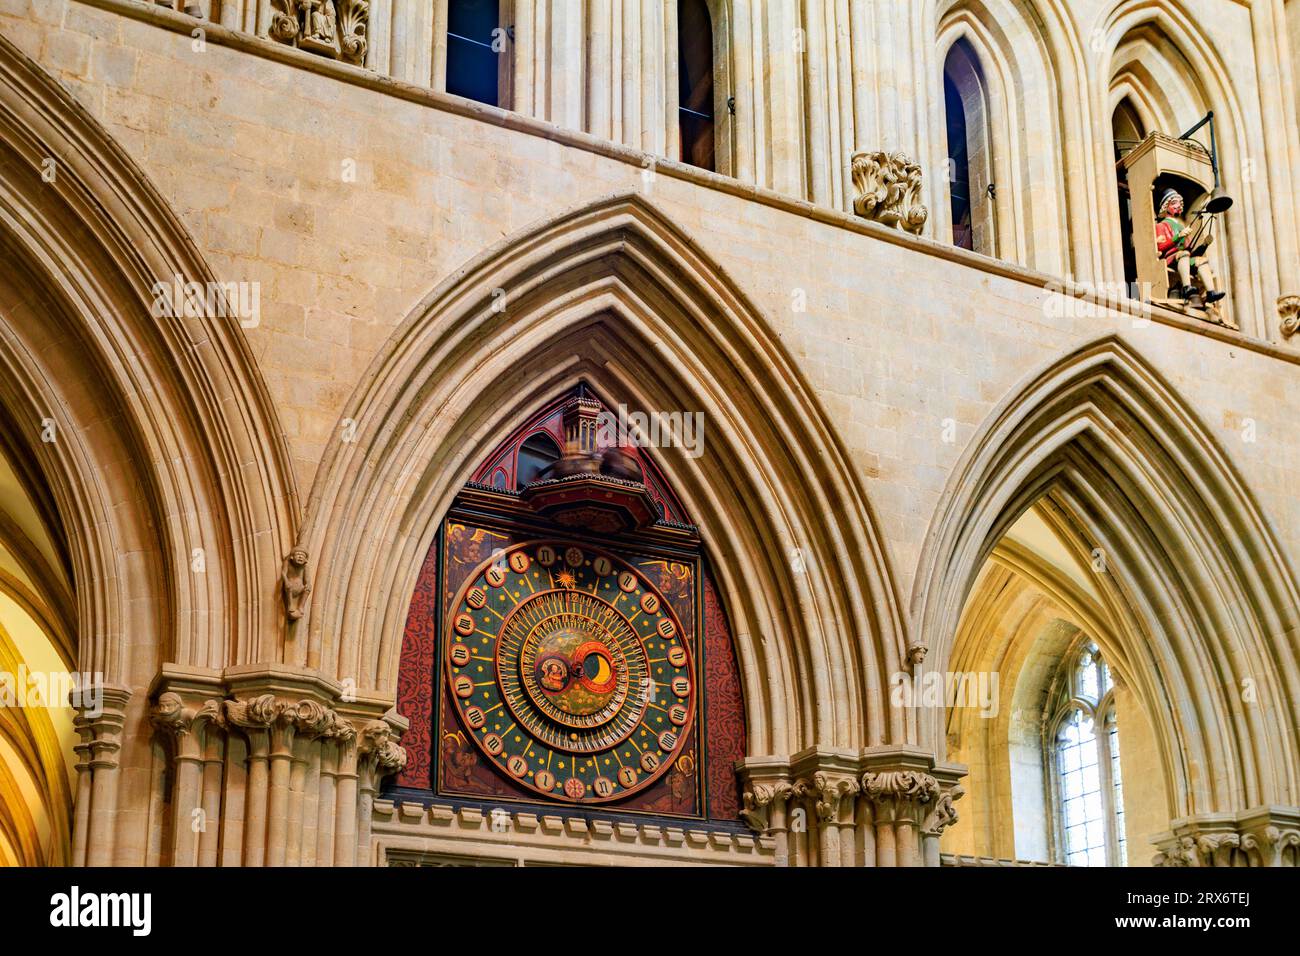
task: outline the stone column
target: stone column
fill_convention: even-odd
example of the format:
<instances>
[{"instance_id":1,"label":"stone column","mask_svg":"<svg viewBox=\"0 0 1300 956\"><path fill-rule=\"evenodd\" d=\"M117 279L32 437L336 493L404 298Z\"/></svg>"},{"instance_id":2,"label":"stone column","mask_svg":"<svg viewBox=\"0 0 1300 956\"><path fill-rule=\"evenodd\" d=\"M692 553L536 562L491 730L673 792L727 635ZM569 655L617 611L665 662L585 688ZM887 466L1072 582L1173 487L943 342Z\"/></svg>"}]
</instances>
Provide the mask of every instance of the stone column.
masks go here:
<instances>
[{"instance_id":1,"label":"stone column","mask_svg":"<svg viewBox=\"0 0 1300 956\"><path fill-rule=\"evenodd\" d=\"M308 866L353 865L360 850L364 862L369 860L369 816L383 777L404 767L406 752L396 743L407 726L384 699L343 702L337 686L310 672L289 667L232 669L226 672L185 670L168 664L154 683L155 702L150 719L167 746L156 751L167 766L155 769L157 782L171 774L170 803L159 798L152 812L161 838L151 843L149 864ZM89 721L83 723L82 755L88 779L95 770L96 739ZM83 833L93 830L96 799L92 783L81 784L90 797L77 807ZM93 835L78 846L94 847ZM359 744L357 727L364 728L365 738Z\"/></svg>"},{"instance_id":2,"label":"stone column","mask_svg":"<svg viewBox=\"0 0 1300 956\"><path fill-rule=\"evenodd\" d=\"M857 756L812 747L790 758L748 758L739 767L745 783L741 815L753 830L775 837L778 866L939 866L939 838L943 830L958 819L952 805L964 792L958 781L965 771L963 767L940 765L918 748L872 748ZM793 826L791 813L801 810L806 827Z\"/></svg>"},{"instance_id":3,"label":"stone column","mask_svg":"<svg viewBox=\"0 0 1300 956\"><path fill-rule=\"evenodd\" d=\"M747 758L741 765L740 770L744 783L740 815L755 833L773 835L776 851L777 864L783 866L793 865L794 851L791 839L788 810L792 792L787 761L781 760L770 761L757 758Z\"/></svg>"},{"instance_id":4,"label":"stone column","mask_svg":"<svg viewBox=\"0 0 1300 956\"><path fill-rule=\"evenodd\" d=\"M587 131L597 137L616 141L618 137L614 129L613 101L615 97L614 0L589 0L589 20L587 34L588 49L587 54L588 79L587 94Z\"/></svg>"},{"instance_id":5,"label":"stone column","mask_svg":"<svg viewBox=\"0 0 1300 956\"><path fill-rule=\"evenodd\" d=\"M853 866L855 862L852 840L846 847L842 828L847 821L851 825L855 818L855 809L860 787L852 774L840 771L818 771L813 774L810 781L801 781L799 785L806 786L813 799L817 829L819 862L823 866Z\"/></svg>"},{"instance_id":6,"label":"stone column","mask_svg":"<svg viewBox=\"0 0 1300 956\"><path fill-rule=\"evenodd\" d=\"M939 797L938 781L930 774L909 770L888 770L864 773L862 780L863 792L873 805L877 851L877 865L908 867L924 865L920 836L922 818L931 803Z\"/></svg>"},{"instance_id":7,"label":"stone column","mask_svg":"<svg viewBox=\"0 0 1300 956\"><path fill-rule=\"evenodd\" d=\"M230 724L242 731L248 742L248 774L245 798L243 866L263 866L267 856L267 806L270 790L270 760L272 727L278 716L277 701L269 694L245 701L227 701L226 716Z\"/></svg>"},{"instance_id":8,"label":"stone column","mask_svg":"<svg viewBox=\"0 0 1300 956\"><path fill-rule=\"evenodd\" d=\"M371 835L370 826L376 794L383 777L399 772L407 763L407 752L397 744L398 736L387 721L376 720L368 723L360 732L358 750L358 775L359 803L357 836L358 862L363 865L370 865L369 852Z\"/></svg>"},{"instance_id":9,"label":"stone column","mask_svg":"<svg viewBox=\"0 0 1300 956\"><path fill-rule=\"evenodd\" d=\"M334 826L334 866L355 866L357 843L357 816L355 809L358 805L358 752L355 736L340 742L335 778L336 804Z\"/></svg>"},{"instance_id":10,"label":"stone column","mask_svg":"<svg viewBox=\"0 0 1300 956\"><path fill-rule=\"evenodd\" d=\"M73 721L80 739L75 749L78 755L77 803L74 816L73 865L106 866L113 864L115 821L120 781L119 762L126 708L131 696L127 687L102 686L82 690L73 705L79 709ZM86 709L85 701L100 701L94 709Z\"/></svg>"},{"instance_id":11,"label":"stone column","mask_svg":"<svg viewBox=\"0 0 1300 956\"><path fill-rule=\"evenodd\" d=\"M761 58L754 63L755 82L760 84L765 112L760 126L755 115L756 136L765 155L765 167L758 171L758 184L792 196L806 198L804 122L802 98L802 64L807 50L795 0L763 0L752 8L761 18Z\"/></svg>"},{"instance_id":12,"label":"stone column","mask_svg":"<svg viewBox=\"0 0 1300 956\"><path fill-rule=\"evenodd\" d=\"M1260 126L1264 140L1268 196L1271 209L1273 249L1267 260L1276 263L1279 300L1277 305L1285 336L1288 316L1287 300L1300 294L1300 226L1296 214L1296 193L1300 188L1300 138L1294 118L1296 114L1296 93L1288 52L1286 15L1281 0L1254 0L1250 6L1257 83L1260 97ZM1272 330L1260 330L1263 335Z\"/></svg>"},{"instance_id":13,"label":"stone column","mask_svg":"<svg viewBox=\"0 0 1300 956\"><path fill-rule=\"evenodd\" d=\"M215 864L215 837L218 832L219 809L214 808L205 787L205 770L210 745L224 732L225 722L221 700L192 694L188 701L178 693L170 691L160 695L150 714L151 721L168 743L173 777L171 800L170 834L166 836L168 859L173 866L200 866L200 847L204 837L208 837L207 847Z\"/></svg>"}]
</instances>

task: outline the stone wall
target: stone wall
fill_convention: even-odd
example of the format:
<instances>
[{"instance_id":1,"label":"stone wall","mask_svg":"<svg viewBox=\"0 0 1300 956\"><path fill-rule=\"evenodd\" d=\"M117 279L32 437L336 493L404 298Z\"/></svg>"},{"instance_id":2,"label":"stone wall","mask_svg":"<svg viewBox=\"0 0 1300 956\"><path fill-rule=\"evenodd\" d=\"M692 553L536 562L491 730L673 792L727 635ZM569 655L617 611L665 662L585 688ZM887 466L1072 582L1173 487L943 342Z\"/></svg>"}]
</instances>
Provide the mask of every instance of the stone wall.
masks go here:
<instances>
[{"instance_id":1,"label":"stone wall","mask_svg":"<svg viewBox=\"0 0 1300 956\"><path fill-rule=\"evenodd\" d=\"M261 322L246 331L280 412L302 487L308 487L327 444L338 438L342 405L393 328L439 280L510 233L612 192L640 191L726 268L772 324L840 429L840 436L867 483L902 593L907 593L927 523L950 470L971 434L1018 382L1072 348L1107 334L1118 334L1158 368L1215 432L1300 564L1300 522L1294 522L1300 454L1289 411L1300 396L1293 354L1161 316L1152 322L1043 290L1047 277L955 253L937 243L890 238L827 212L726 187L713 177L666 169L648 177L634 153L611 155L543 128L508 129L498 114L462 115L434 96L394 95L210 41L197 53L189 36L70 0L5 0L5 33L57 76L130 152L175 207L220 278L261 284ZM948 419L956 423L955 442L941 440Z\"/></svg>"},{"instance_id":2,"label":"stone wall","mask_svg":"<svg viewBox=\"0 0 1300 956\"><path fill-rule=\"evenodd\" d=\"M1300 442L1293 415L1300 398L1300 341L1283 341L1272 303L1296 269L1274 195L1260 187L1241 200L1234 288L1242 334L1158 309L1142 316L1046 273L969 254L852 216L847 147L875 148L797 97L752 106L765 125L750 132L752 172L735 179L694 170L634 149L568 129L592 113L558 85L543 108L512 113L467 103L429 89L127 0L0 0L0 31L63 85L129 155L174 209L218 279L255 285L260 313L243 331L271 397L304 501L337 442L372 423L345 421L345 411L397 329L431 291L479 258L512 253L511 236L614 195L636 195L722 270L787 354L830 421L827 445L842 451L883 540L884 591L903 608L915 590L928 534L961 458L1026 382L1083 346L1111 336L1152 367L1212 436L1215 456L1258 506L1281 553L1252 555L1289 580L1300 563ZM828 860L852 857L855 825L893 833L896 807L929 758L915 757L904 772L882 762L868 773L879 818L867 825L855 817L862 767L846 763L826 780L815 753L791 805L835 808L817 838L775 847L776 856ZM935 101L896 61L873 84L876 132L904 131L894 143L931 157ZM1246 103L1254 91L1261 26L1238 6L1232 39L1214 70ZM1236 147L1263 156L1272 183L1291 177L1296 158L1255 124L1237 125ZM1062 266L1113 260L1114 238L1089 211ZM1091 187L1071 186L1069 195L1109 203L1105 149L1097 149ZM130 797L140 805L156 784L136 765ZM161 667L162 640L134 655L140 668ZM138 751L145 737L137 699L126 732ZM899 824L911 857L921 852L916 820ZM1026 153L1061 152L1059 140L1020 143ZM1060 137L1077 123L1056 100ZM884 731L857 727L843 736L865 740ZM482 361L509 344L484 341ZM1213 0L1196 0L1205 19L1218 10ZM823 79L813 86L829 98L837 87ZM278 653L283 636L257 635ZM784 634L741 635L756 645ZM1030 169L1036 194L1052 189ZM767 79L801 88L779 70ZM1102 264L1073 272L1105 276ZM879 858L894 860L892 837ZM808 669L826 679L824 660ZM1068 166L1050 174L1071 182Z\"/></svg>"}]
</instances>

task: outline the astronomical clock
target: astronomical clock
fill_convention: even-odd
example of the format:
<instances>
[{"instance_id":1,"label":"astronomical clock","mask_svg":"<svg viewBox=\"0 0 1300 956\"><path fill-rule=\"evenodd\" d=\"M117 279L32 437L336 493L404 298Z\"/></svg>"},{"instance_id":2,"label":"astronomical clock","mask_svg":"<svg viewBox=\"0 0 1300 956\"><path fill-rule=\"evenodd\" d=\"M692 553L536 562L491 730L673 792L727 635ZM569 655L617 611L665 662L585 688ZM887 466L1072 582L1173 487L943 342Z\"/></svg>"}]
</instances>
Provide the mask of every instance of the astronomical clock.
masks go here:
<instances>
[{"instance_id":1,"label":"astronomical clock","mask_svg":"<svg viewBox=\"0 0 1300 956\"><path fill-rule=\"evenodd\" d=\"M408 615L399 683L399 710L411 723L405 736L409 763L388 794L399 800L497 806L505 802L569 808L572 813L649 816L737 823L739 804L735 763L745 752L743 705L731 631L693 524L646 449L601 441L602 403L585 385L542 409L482 462L450 511L425 562Z\"/></svg>"}]
</instances>

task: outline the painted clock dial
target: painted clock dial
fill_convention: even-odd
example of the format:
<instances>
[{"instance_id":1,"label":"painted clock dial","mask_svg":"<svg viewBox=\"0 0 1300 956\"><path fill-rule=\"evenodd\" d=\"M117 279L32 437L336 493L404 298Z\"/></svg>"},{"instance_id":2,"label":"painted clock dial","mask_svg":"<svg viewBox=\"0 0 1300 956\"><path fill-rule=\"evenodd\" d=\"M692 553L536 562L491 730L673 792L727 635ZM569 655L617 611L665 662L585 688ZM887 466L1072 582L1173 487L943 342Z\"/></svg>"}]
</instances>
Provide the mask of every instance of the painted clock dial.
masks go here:
<instances>
[{"instance_id":1,"label":"painted clock dial","mask_svg":"<svg viewBox=\"0 0 1300 956\"><path fill-rule=\"evenodd\" d=\"M447 685L460 717L479 749L499 770L545 797L581 803L602 803L620 799L649 785L672 766L687 740L696 707L696 688L691 654L680 625L662 595L639 571L612 555L568 542L536 541L504 549L473 573L450 608L446 654Z\"/></svg>"}]
</instances>

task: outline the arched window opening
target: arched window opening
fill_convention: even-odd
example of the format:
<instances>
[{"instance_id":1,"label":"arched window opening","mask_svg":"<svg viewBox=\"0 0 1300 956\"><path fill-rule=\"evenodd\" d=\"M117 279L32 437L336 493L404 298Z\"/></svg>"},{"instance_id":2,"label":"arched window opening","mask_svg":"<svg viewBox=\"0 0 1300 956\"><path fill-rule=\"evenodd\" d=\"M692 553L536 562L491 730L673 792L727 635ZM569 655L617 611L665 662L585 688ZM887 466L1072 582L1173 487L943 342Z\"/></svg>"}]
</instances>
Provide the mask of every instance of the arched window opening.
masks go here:
<instances>
[{"instance_id":1,"label":"arched window opening","mask_svg":"<svg viewBox=\"0 0 1300 956\"><path fill-rule=\"evenodd\" d=\"M986 255L996 255L994 212L995 185L992 178L993 162L984 78L975 53L964 40L958 40L950 50L944 66L944 88L952 234L953 244Z\"/></svg>"},{"instance_id":2,"label":"arched window opening","mask_svg":"<svg viewBox=\"0 0 1300 956\"><path fill-rule=\"evenodd\" d=\"M714 123L714 96L713 27L706 0L678 0L678 28L679 118L682 162L711 171L716 171Z\"/></svg>"},{"instance_id":3,"label":"arched window opening","mask_svg":"<svg viewBox=\"0 0 1300 956\"><path fill-rule=\"evenodd\" d=\"M1119 736L1113 700L1113 678L1096 645L1087 641L1077 653L1066 659L1071 671L1060 680L1063 703L1058 709L1051 746L1057 809L1058 857L1069 866L1126 866L1122 787L1119 760Z\"/></svg>"},{"instance_id":4,"label":"arched window opening","mask_svg":"<svg viewBox=\"0 0 1300 956\"><path fill-rule=\"evenodd\" d=\"M971 221L971 190L969 164L967 149L967 123L960 95L950 75L945 71L944 83L947 129L949 148L949 170L952 234L953 244L960 248L974 250Z\"/></svg>"},{"instance_id":5,"label":"arched window opening","mask_svg":"<svg viewBox=\"0 0 1300 956\"><path fill-rule=\"evenodd\" d=\"M1112 125L1121 231L1126 287L1133 291L1138 280L1136 253L1132 242L1133 228L1132 199L1128 183L1126 167L1120 162L1126 154L1146 138L1145 126L1132 104L1126 99L1120 102L1112 115Z\"/></svg>"},{"instance_id":6,"label":"arched window opening","mask_svg":"<svg viewBox=\"0 0 1300 956\"><path fill-rule=\"evenodd\" d=\"M447 92L490 105L500 106L499 57L501 47L499 0L448 0L447 22L446 85Z\"/></svg>"},{"instance_id":7,"label":"arched window opening","mask_svg":"<svg viewBox=\"0 0 1300 956\"><path fill-rule=\"evenodd\" d=\"M520 446L516 471L516 489L521 490L534 480L547 468L560 458L562 452L554 439L544 432L538 432L528 437Z\"/></svg>"}]
</instances>

